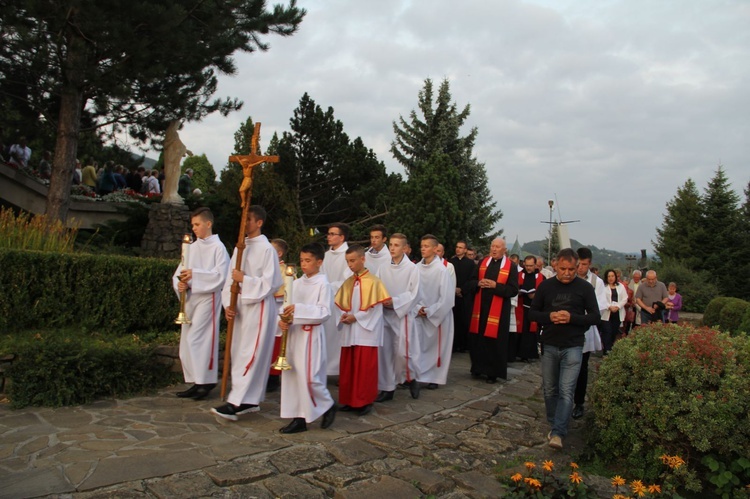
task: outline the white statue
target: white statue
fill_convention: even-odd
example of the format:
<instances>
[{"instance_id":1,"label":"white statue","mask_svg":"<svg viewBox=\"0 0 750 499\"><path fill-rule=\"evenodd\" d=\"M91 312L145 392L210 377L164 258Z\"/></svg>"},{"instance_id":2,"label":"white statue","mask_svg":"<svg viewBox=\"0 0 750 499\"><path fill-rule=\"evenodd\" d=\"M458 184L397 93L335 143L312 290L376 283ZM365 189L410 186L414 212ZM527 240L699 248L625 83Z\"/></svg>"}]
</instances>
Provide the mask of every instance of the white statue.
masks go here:
<instances>
[{"instance_id":1,"label":"white statue","mask_svg":"<svg viewBox=\"0 0 750 499\"><path fill-rule=\"evenodd\" d=\"M182 197L178 194L178 186L180 175L180 164L184 156L193 156L192 152L188 150L179 137L178 130L181 123L177 120L172 120L168 126L163 145L164 157L164 171L165 177L163 194L161 202L172 204L184 204Z\"/></svg>"}]
</instances>

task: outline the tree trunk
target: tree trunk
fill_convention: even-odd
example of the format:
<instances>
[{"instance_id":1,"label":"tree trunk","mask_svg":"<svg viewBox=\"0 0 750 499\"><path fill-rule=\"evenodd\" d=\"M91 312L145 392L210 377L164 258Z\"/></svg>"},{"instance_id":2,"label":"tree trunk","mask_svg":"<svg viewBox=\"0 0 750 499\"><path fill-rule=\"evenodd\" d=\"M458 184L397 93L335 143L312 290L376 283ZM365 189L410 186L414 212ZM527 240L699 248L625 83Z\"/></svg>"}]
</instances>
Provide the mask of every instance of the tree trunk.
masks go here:
<instances>
[{"instance_id":1,"label":"tree trunk","mask_svg":"<svg viewBox=\"0 0 750 499\"><path fill-rule=\"evenodd\" d=\"M83 98L84 71L87 54L87 48L85 40L69 25L66 31L67 41L67 47L65 59L63 63L63 82L59 115L58 120L56 142L46 209L46 215L50 221L59 220L65 223L70 202L70 191L72 183L72 176L75 169Z\"/></svg>"}]
</instances>

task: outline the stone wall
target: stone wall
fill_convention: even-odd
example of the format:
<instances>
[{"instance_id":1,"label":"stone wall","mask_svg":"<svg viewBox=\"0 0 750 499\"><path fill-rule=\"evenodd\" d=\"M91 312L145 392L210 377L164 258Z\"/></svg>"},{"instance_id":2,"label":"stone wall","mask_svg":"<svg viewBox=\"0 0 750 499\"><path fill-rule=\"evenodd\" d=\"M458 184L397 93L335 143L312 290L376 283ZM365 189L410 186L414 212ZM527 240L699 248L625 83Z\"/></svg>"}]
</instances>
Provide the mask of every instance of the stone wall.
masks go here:
<instances>
[{"instance_id":1,"label":"stone wall","mask_svg":"<svg viewBox=\"0 0 750 499\"><path fill-rule=\"evenodd\" d=\"M180 259L182 239L185 234L190 233L190 212L186 205L153 203L150 208L148 224L141 243L142 255L149 257L172 258Z\"/></svg>"}]
</instances>

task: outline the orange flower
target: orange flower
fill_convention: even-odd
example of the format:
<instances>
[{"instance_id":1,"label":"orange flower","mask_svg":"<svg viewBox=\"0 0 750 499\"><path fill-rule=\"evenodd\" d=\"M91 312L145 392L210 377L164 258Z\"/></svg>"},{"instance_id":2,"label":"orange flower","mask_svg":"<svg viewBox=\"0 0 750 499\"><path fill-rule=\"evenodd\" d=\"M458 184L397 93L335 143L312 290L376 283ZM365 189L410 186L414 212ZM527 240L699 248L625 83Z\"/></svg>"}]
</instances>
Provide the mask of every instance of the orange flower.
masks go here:
<instances>
[{"instance_id":1,"label":"orange flower","mask_svg":"<svg viewBox=\"0 0 750 499\"><path fill-rule=\"evenodd\" d=\"M669 462L670 458L671 457L666 454L663 454L660 458L663 464L667 464Z\"/></svg>"},{"instance_id":2,"label":"orange flower","mask_svg":"<svg viewBox=\"0 0 750 499\"><path fill-rule=\"evenodd\" d=\"M535 469L536 468L536 464L532 462L525 462L525 467L529 470Z\"/></svg>"},{"instance_id":3,"label":"orange flower","mask_svg":"<svg viewBox=\"0 0 750 499\"><path fill-rule=\"evenodd\" d=\"M637 480L633 480L630 485L631 489L633 493L640 497L644 496L646 492L646 488L642 482L643 481Z\"/></svg>"},{"instance_id":4,"label":"orange flower","mask_svg":"<svg viewBox=\"0 0 750 499\"><path fill-rule=\"evenodd\" d=\"M581 475L574 471L569 477L571 482L576 484L577 485L583 482Z\"/></svg>"},{"instance_id":5,"label":"orange flower","mask_svg":"<svg viewBox=\"0 0 750 499\"><path fill-rule=\"evenodd\" d=\"M523 476L519 473L515 473L515 474L511 476L511 480L515 482L520 482L523 478Z\"/></svg>"},{"instance_id":6,"label":"orange flower","mask_svg":"<svg viewBox=\"0 0 750 499\"><path fill-rule=\"evenodd\" d=\"M545 471L550 472L553 470L554 465L553 461L549 460L545 460L544 462L543 460L543 468Z\"/></svg>"},{"instance_id":7,"label":"orange flower","mask_svg":"<svg viewBox=\"0 0 750 499\"><path fill-rule=\"evenodd\" d=\"M653 484L648 486L648 492L651 494L660 494L661 492L661 488L660 486L656 484Z\"/></svg>"},{"instance_id":8,"label":"orange flower","mask_svg":"<svg viewBox=\"0 0 750 499\"><path fill-rule=\"evenodd\" d=\"M673 456L669 458L669 460L668 464L670 468L675 469L676 469L685 464L685 461L679 456Z\"/></svg>"},{"instance_id":9,"label":"orange flower","mask_svg":"<svg viewBox=\"0 0 750 499\"><path fill-rule=\"evenodd\" d=\"M523 480L529 485L530 488L535 489L541 489L542 484L541 483L538 479L528 477Z\"/></svg>"},{"instance_id":10,"label":"orange flower","mask_svg":"<svg viewBox=\"0 0 750 499\"><path fill-rule=\"evenodd\" d=\"M626 483L625 479L618 475L614 476L611 481L612 486L622 486Z\"/></svg>"},{"instance_id":11,"label":"orange flower","mask_svg":"<svg viewBox=\"0 0 750 499\"><path fill-rule=\"evenodd\" d=\"M628 499L628 497L620 494L615 494L614 496L613 494L613 499Z\"/></svg>"},{"instance_id":12,"label":"orange flower","mask_svg":"<svg viewBox=\"0 0 750 499\"><path fill-rule=\"evenodd\" d=\"M579 467L576 462L571 462L569 466L574 470L578 469Z\"/></svg>"}]
</instances>

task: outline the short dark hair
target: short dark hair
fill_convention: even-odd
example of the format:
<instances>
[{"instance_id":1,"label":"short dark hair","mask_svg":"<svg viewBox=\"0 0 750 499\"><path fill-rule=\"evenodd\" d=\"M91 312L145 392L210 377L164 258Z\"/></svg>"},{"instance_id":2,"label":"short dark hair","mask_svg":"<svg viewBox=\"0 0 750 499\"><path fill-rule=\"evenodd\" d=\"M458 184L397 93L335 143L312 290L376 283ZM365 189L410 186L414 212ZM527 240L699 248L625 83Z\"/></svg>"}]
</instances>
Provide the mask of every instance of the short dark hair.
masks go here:
<instances>
[{"instance_id":1,"label":"short dark hair","mask_svg":"<svg viewBox=\"0 0 750 499\"><path fill-rule=\"evenodd\" d=\"M524 258L524 262L526 262L528 260L533 260L534 264L538 263L537 262L537 260L536 256L532 255L529 255Z\"/></svg>"},{"instance_id":2,"label":"short dark hair","mask_svg":"<svg viewBox=\"0 0 750 499\"><path fill-rule=\"evenodd\" d=\"M510 259L513 259L514 257L518 259L520 259L520 256L518 254L514 253L510 255Z\"/></svg>"},{"instance_id":3,"label":"short dark hair","mask_svg":"<svg viewBox=\"0 0 750 499\"><path fill-rule=\"evenodd\" d=\"M468 244L465 240L461 239L460 239L456 241L456 245L463 243L467 248L468 250Z\"/></svg>"},{"instance_id":4,"label":"short dark hair","mask_svg":"<svg viewBox=\"0 0 750 499\"><path fill-rule=\"evenodd\" d=\"M603 278L605 284L608 284L607 279L607 277L610 272L614 273L615 277L615 283L619 282L618 281L617 273L614 269L610 268L605 270Z\"/></svg>"},{"instance_id":5,"label":"short dark hair","mask_svg":"<svg viewBox=\"0 0 750 499\"><path fill-rule=\"evenodd\" d=\"M266 210L262 206L258 205L252 205L248 207L248 216L252 214L256 220L261 220L265 222L267 215Z\"/></svg>"},{"instance_id":6,"label":"short dark hair","mask_svg":"<svg viewBox=\"0 0 750 499\"><path fill-rule=\"evenodd\" d=\"M346 254L358 253L361 257L365 255L365 248L362 246L358 244L351 244L346 251Z\"/></svg>"},{"instance_id":7,"label":"short dark hair","mask_svg":"<svg viewBox=\"0 0 750 499\"><path fill-rule=\"evenodd\" d=\"M304 244L300 250L300 253L306 253L310 254L314 256L316 260L324 260L325 253L325 249L321 244L316 242L311 242L313 243Z\"/></svg>"},{"instance_id":8,"label":"short dark hair","mask_svg":"<svg viewBox=\"0 0 750 499\"><path fill-rule=\"evenodd\" d=\"M210 208L206 207L200 207L192 212L190 218L200 217L207 221L214 223L214 216Z\"/></svg>"},{"instance_id":9,"label":"short dark hair","mask_svg":"<svg viewBox=\"0 0 750 499\"><path fill-rule=\"evenodd\" d=\"M334 222L336 223L329 224L328 228L335 228L341 231L345 241L349 241L348 240L350 233L350 228L347 224L338 222Z\"/></svg>"},{"instance_id":10,"label":"short dark hair","mask_svg":"<svg viewBox=\"0 0 750 499\"><path fill-rule=\"evenodd\" d=\"M385 226L381 224L375 224L377 225L373 225L369 230L369 233L376 232L376 231L381 232L381 233L384 238L388 237L387 230Z\"/></svg>"},{"instance_id":11,"label":"short dark hair","mask_svg":"<svg viewBox=\"0 0 750 499\"><path fill-rule=\"evenodd\" d=\"M271 243L277 245L282 252L282 256L287 254L288 250L288 245L286 241L280 238L276 238L271 240Z\"/></svg>"},{"instance_id":12,"label":"short dark hair","mask_svg":"<svg viewBox=\"0 0 750 499\"><path fill-rule=\"evenodd\" d=\"M581 260L586 260L586 259L590 260L593 258L593 254L591 250L586 247L582 247L577 250L578 259Z\"/></svg>"},{"instance_id":13,"label":"short dark hair","mask_svg":"<svg viewBox=\"0 0 750 499\"><path fill-rule=\"evenodd\" d=\"M574 261L572 262L577 263L579 259L579 254L571 248L566 248L559 251L556 256L557 260Z\"/></svg>"},{"instance_id":14,"label":"short dark hair","mask_svg":"<svg viewBox=\"0 0 750 499\"><path fill-rule=\"evenodd\" d=\"M420 238L420 241L431 240L433 241L435 246L439 245L439 241L435 235L431 234L426 234Z\"/></svg>"}]
</instances>

